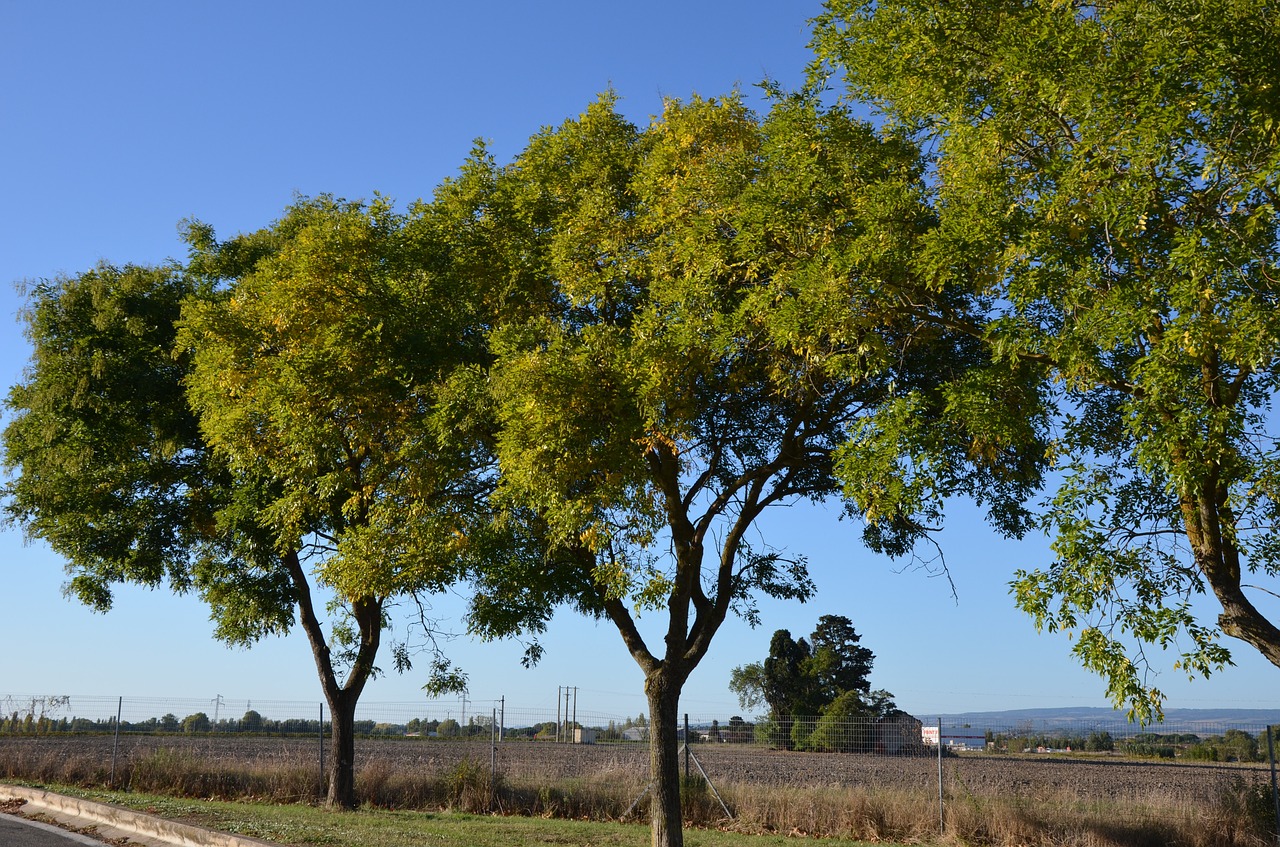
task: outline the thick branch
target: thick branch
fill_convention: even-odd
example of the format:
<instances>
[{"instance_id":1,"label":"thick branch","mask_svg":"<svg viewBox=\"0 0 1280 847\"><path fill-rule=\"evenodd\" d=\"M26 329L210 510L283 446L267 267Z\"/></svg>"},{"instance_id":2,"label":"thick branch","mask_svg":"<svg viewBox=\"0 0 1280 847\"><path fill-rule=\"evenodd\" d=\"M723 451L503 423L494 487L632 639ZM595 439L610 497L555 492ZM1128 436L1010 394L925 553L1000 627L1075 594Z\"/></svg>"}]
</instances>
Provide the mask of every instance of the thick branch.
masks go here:
<instances>
[{"instance_id":1,"label":"thick branch","mask_svg":"<svg viewBox=\"0 0 1280 847\"><path fill-rule=\"evenodd\" d=\"M315 612L307 577L296 551L290 551L281 558L290 575L301 624L307 636L326 697L331 702L338 695L340 688L333 667L331 654L318 617Z\"/></svg>"},{"instance_id":2,"label":"thick branch","mask_svg":"<svg viewBox=\"0 0 1280 847\"><path fill-rule=\"evenodd\" d=\"M646 676L652 673L660 667L661 663L649 650L637 628L632 617L621 599L609 598L604 601L605 611L621 635L625 645Z\"/></svg>"}]
</instances>

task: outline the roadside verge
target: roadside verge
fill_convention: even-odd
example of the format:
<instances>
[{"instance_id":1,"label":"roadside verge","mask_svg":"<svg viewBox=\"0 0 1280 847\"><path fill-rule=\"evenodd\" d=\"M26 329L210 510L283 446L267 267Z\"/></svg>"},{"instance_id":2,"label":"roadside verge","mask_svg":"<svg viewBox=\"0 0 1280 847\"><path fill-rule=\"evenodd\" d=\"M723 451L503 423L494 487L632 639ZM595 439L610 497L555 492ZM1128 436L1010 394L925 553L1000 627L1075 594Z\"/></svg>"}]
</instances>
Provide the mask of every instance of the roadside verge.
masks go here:
<instances>
[{"instance_id":1,"label":"roadside verge","mask_svg":"<svg viewBox=\"0 0 1280 847\"><path fill-rule=\"evenodd\" d=\"M116 806L31 788L0 784L0 800L24 800L27 808L54 817L105 826L179 847L277 847L268 842L248 837L218 832L187 824L180 823Z\"/></svg>"}]
</instances>

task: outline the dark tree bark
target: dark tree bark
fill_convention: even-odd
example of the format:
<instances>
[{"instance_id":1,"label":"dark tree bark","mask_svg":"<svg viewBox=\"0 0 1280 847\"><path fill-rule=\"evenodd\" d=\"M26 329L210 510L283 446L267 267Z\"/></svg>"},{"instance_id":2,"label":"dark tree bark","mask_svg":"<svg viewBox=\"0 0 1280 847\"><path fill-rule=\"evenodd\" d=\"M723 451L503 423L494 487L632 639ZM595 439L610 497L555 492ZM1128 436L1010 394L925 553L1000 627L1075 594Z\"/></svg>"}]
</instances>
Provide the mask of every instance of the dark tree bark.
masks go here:
<instances>
[{"instance_id":1,"label":"dark tree bark","mask_svg":"<svg viewBox=\"0 0 1280 847\"><path fill-rule=\"evenodd\" d=\"M359 629L360 641L353 664L344 683L340 683L334 668L331 652L312 602L309 583L296 552L285 556L285 563L293 579L300 620L309 641L331 715L331 752L328 765L328 789L325 803L330 808L353 809L357 807L354 772L354 713L360 695L373 670L373 664L380 642L382 618L382 601L377 598L361 598L353 602L351 611Z\"/></svg>"},{"instance_id":2,"label":"dark tree bark","mask_svg":"<svg viewBox=\"0 0 1280 847\"><path fill-rule=\"evenodd\" d=\"M645 686L650 715L650 769L652 781L651 796L651 844L655 847L680 847L683 843L679 743L679 698L683 680L674 681L668 668L664 667L647 676Z\"/></svg>"}]
</instances>

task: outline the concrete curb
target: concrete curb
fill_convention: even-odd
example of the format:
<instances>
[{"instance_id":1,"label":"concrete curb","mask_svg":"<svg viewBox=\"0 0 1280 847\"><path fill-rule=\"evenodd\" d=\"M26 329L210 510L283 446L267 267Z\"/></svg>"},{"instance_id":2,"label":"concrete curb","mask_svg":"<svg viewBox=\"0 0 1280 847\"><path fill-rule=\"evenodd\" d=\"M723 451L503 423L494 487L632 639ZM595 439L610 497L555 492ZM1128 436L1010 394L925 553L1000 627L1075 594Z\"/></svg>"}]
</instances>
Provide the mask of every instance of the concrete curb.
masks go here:
<instances>
[{"instance_id":1,"label":"concrete curb","mask_svg":"<svg viewBox=\"0 0 1280 847\"><path fill-rule=\"evenodd\" d=\"M0 799L22 799L35 810L70 816L167 842L178 847L277 847L268 842L248 837L222 833L137 812L121 807L53 793L43 790L0 784Z\"/></svg>"}]
</instances>

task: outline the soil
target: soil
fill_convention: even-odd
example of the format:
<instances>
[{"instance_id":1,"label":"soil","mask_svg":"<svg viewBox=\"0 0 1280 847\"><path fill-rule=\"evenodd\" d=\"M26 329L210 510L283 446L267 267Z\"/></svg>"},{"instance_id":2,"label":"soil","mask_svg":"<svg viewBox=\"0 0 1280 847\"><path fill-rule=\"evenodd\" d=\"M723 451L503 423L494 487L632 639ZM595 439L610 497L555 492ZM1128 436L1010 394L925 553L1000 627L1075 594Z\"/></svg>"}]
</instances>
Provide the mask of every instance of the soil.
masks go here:
<instances>
[{"instance_id":1,"label":"soil","mask_svg":"<svg viewBox=\"0 0 1280 847\"><path fill-rule=\"evenodd\" d=\"M1047 797L1052 795L1140 802L1145 798L1182 799L1195 803L1212 801L1233 785L1269 782L1267 766L1128 759L1104 754L1038 755L1019 756L967 753L942 759L944 789L953 796ZM936 758L785 752L744 745L702 744L692 746L692 753L715 785L777 785L937 791L939 762ZM498 744L495 763L508 780L526 783L581 778L603 773L643 785L647 778L648 750L644 744L606 744L579 746L545 742L511 741ZM223 766L236 763L318 765L320 746L317 739L242 737L127 736L120 738L119 761L135 761L161 750ZM448 741L414 738L358 739L356 773L372 766L384 771L424 774L447 773L466 759L487 768L492 753L488 741ZM6 772L5 763L34 755L97 760L110 768L113 739L97 736L0 737L0 776Z\"/></svg>"}]
</instances>

